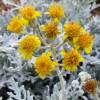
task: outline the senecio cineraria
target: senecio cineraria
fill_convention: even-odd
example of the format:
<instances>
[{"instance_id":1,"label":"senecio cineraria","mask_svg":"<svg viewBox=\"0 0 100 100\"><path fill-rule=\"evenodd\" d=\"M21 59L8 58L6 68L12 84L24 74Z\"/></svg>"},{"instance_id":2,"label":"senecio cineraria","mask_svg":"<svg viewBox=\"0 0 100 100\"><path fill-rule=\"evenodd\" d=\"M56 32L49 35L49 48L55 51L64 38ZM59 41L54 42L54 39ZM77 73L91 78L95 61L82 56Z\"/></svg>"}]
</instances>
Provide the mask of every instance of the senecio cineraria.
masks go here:
<instances>
[{"instance_id":1,"label":"senecio cineraria","mask_svg":"<svg viewBox=\"0 0 100 100\"><path fill-rule=\"evenodd\" d=\"M15 2L21 2L22 5L20 6L16 4L11 3L7 3L17 7L7 24L6 27L6 31L10 34L14 36L14 38L17 38L16 52L20 57L23 63L27 63L28 64L30 63L31 68L31 72L35 72L35 76L31 76L34 77L38 76L42 81L43 81L48 78L50 80L52 80L56 82L54 78L58 78L58 82L54 87L54 89L49 89L48 92L53 91L51 94L42 98L44 100L99 100L98 90L99 84L98 86L98 81L91 76L87 71L86 73L86 69L81 70L80 64L84 63L87 58L85 57L91 55L91 54L93 46L95 40L95 36L85 29L80 20L79 21L73 20L68 20L68 15L66 15L65 9L59 0L55 0L47 1L51 3L44 6L48 9L43 10L37 6L33 4L27 2L24 4L19 0ZM16 100L40 100L34 93L33 97L31 96L32 92L32 89L30 94L28 89L28 91L23 89L22 91L26 91L26 99L19 99L22 97L21 96L17 98L13 96L10 96L8 100L12 100L15 98ZM68 79L72 82L68 82L67 75L74 76L76 77ZM18 82L16 83L14 79L12 79L13 83L16 84L16 89L18 86ZM9 89L14 89L13 87L14 85L8 82L8 84L11 84ZM18 90L16 91L21 91L21 85ZM57 85L58 86L59 84L60 88L58 89ZM23 66L28 66L24 64L23 64ZM34 57L36 59L33 61ZM88 99L87 98L90 96L90 98ZM10 9L14 9L13 7ZM57 95L55 91L57 91ZM75 74L80 73L77 75ZM36 1L31 1L34 2Z\"/></svg>"},{"instance_id":2,"label":"senecio cineraria","mask_svg":"<svg viewBox=\"0 0 100 100\"><path fill-rule=\"evenodd\" d=\"M58 48L52 43L47 43L47 40L45 40L45 45L41 45L42 42L37 34L28 34L28 32L19 40L18 45L18 50L23 59L28 60L32 59L33 54L40 46L40 48L44 46L49 46L49 50L47 47L46 49L47 51L42 54L38 57L36 57L35 66L36 72L38 72L39 76L44 79L44 78L52 72L56 70L55 69L59 69L59 65L60 66L67 71L74 72L76 71L79 64L81 62L84 60L81 53L84 51L87 54L91 52L93 43L94 40L92 35L85 30L78 22L67 22L69 23L65 23L63 30L64 35L63 35L62 42L64 42L60 45L64 45L66 43L71 46L70 50L66 50L62 49L60 54L62 57L62 63L60 63L60 65L57 61L57 50ZM12 19L7 26L7 30L10 32L14 32L12 33L18 35L24 34L23 32L23 28L28 26L33 23L34 24L38 24L34 21L43 15L38 11L31 5L25 5L25 6L19 9L18 13L19 14L12 18ZM51 21L46 23L45 25L41 25L43 26L39 30L43 32L44 37L53 41L56 39L59 34L61 34L63 33L59 32L58 27L60 21L64 16L64 10L62 6L61 5L54 2L54 3L51 4L47 12L45 13L50 15ZM54 69L53 67L54 65L55 67ZM50 54L52 55L47 55ZM55 63L53 63L54 61ZM54 64L56 63L56 65ZM61 65L62 64L62 67Z\"/></svg>"}]
</instances>

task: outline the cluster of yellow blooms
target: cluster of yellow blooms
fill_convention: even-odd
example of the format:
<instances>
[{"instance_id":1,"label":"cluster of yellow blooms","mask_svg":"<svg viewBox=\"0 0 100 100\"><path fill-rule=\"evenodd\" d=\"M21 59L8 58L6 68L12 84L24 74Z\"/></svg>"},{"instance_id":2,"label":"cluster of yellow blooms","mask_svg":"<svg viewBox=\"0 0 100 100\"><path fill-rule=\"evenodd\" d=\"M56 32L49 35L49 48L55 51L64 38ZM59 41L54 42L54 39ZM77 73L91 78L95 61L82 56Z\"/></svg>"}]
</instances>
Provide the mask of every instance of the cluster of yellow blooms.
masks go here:
<instances>
[{"instance_id":1,"label":"cluster of yellow blooms","mask_svg":"<svg viewBox=\"0 0 100 100\"><path fill-rule=\"evenodd\" d=\"M92 49L93 41L93 36L89 33L84 30L79 23L75 22L69 22L64 25L63 33L64 31L64 40L73 46L73 49L69 51L64 51L62 56L63 56L62 62L63 64L63 68L68 71L72 72L76 71L79 64L81 62L84 60L81 55L81 53L83 50L87 53L90 53ZM41 13L34 8L34 7L30 5L31 6L25 6L21 8L20 8L19 12L19 16L14 17L11 21L7 27L7 30L14 33L19 34L20 34L23 32L23 28L27 26L30 22L33 22L36 18L41 16ZM59 4L54 3L48 8L48 12L45 13L45 14L50 16L51 20L51 22L49 22L43 25L41 25L41 30L44 34L47 39L52 39L54 40L60 32L58 27L59 23L60 20L65 17L64 10L64 8ZM19 51L23 58L27 60L31 59L33 55L33 52L41 46L41 42L38 36L34 35L27 35L18 42ZM56 61L51 60L51 56L50 53L43 53L41 56L37 57L34 66L35 64L35 71L39 74L40 78L44 79L47 75L51 75L51 72L55 71L56 67L58 65Z\"/></svg>"},{"instance_id":2,"label":"cluster of yellow blooms","mask_svg":"<svg viewBox=\"0 0 100 100\"><path fill-rule=\"evenodd\" d=\"M58 25L60 20L65 17L64 10L64 8L59 4L53 3L53 5L52 3L50 7L49 5L48 12L45 12L45 14L50 16L52 19L52 21L47 23L47 24L41 26L41 31L45 33L45 36L49 39L55 39L60 32L59 31Z\"/></svg>"},{"instance_id":3,"label":"cluster of yellow blooms","mask_svg":"<svg viewBox=\"0 0 100 100\"><path fill-rule=\"evenodd\" d=\"M91 52L93 43L93 36L88 32L83 29L83 27L81 27L81 25L79 23L75 22L71 22L64 25L64 30L65 34L64 35L64 39L67 40L72 44L74 44L75 48L76 48L80 51L85 50L86 53L89 54Z\"/></svg>"},{"instance_id":4,"label":"cluster of yellow blooms","mask_svg":"<svg viewBox=\"0 0 100 100\"><path fill-rule=\"evenodd\" d=\"M19 16L17 16L13 17L11 21L7 27L7 30L10 32L16 33L18 35L22 34L25 27L28 26L28 25L30 21L34 21L37 17L41 16L41 14L38 10L37 12L36 10L33 6L29 5L30 6L25 6L19 9ZM19 51L23 58L29 60L27 59L31 59L34 51L39 47L40 47L41 43L39 38L37 36L33 35L28 35L26 36L22 39L20 41L18 45L19 47Z\"/></svg>"},{"instance_id":5,"label":"cluster of yellow blooms","mask_svg":"<svg viewBox=\"0 0 100 100\"><path fill-rule=\"evenodd\" d=\"M74 50L67 52L64 53L63 64L64 64L64 68L69 71L74 72L72 71L76 71L77 67L79 64L80 61L81 63L84 59L80 56L82 55L80 55L82 51L84 51L88 54L91 53L93 43L93 39L94 40L92 35L84 30L79 23L75 22L68 22L70 23L66 23L64 26L64 40L67 41L72 45L73 45L74 49Z\"/></svg>"},{"instance_id":6,"label":"cluster of yellow blooms","mask_svg":"<svg viewBox=\"0 0 100 100\"><path fill-rule=\"evenodd\" d=\"M29 5L30 6L26 6L19 9L19 15L21 16L17 16L13 18L12 19L8 26L7 25L7 30L11 32L18 33L16 34L21 34L23 31L23 27L24 25L28 25L28 22L33 21L38 17L42 16L40 15L42 14L38 11L36 11L36 10L33 6Z\"/></svg>"}]
</instances>

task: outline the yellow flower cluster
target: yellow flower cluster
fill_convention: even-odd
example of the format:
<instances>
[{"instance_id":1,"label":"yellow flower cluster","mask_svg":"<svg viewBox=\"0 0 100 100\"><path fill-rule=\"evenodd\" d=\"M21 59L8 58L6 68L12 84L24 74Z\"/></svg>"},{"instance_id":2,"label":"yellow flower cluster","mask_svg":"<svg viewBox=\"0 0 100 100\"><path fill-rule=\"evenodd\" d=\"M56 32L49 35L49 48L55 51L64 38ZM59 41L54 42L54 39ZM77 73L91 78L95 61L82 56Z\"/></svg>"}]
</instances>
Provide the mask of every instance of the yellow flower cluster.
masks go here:
<instances>
[{"instance_id":1,"label":"yellow flower cluster","mask_svg":"<svg viewBox=\"0 0 100 100\"><path fill-rule=\"evenodd\" d=\"M36 49L40 47L41 43L38 37L34 35L28 35L26 36L22 39L20 40L19 45L19 51L23 58L27 60L32 58L33 53Z\"/></svg>"},{"instance_id":2,"label":"yellow flower cluster","mask_svg":"<svg viewBox=\"0 0 100 100\"><path fill-rule=\"evenodd\" d=\"M70 42L68 43L72 45L74 49L70 51L66 52L64 52L63 59L64 69L68 71L72 72L76 71L77 67L79 64L79 63L83 61L83 59L80 54L81 52L85 51L87 54L91 52L93 43L93 39L94 40L92 35L84 30L79 23L75 22L70 22L64 25L64 37L65 41L66 41Z\"/></svg>"},{"instance_id":3,"label":"yellow flower cluster","mask_svg":"<svg viewBox=\"0 0 100 100\"><path fill-rule=\"evenodd\" d=\"M44 47L47 48L52 45L54 48L51 47L47 51L51 50L52 55L53 55L55 47L56 50L57 51L59 45L55 46L55 42L54 44L47 45L48 41L48 39L54 40L58 36L61 31L63 31L64 35L64 39L62 45L66 42L69 44L67 45L71 45L71 50L69 51L64 51L62 55L60 56L63 56L62 61L63 69L68 71L72 72L76 71L79 65L79 63L83 61L84 60L81 54L84 50L86 53L90 53L92 49L93 41L94 40L92 35L89 34L91 33L86 32L83 27L81 27L80 23L76 22L72 22L66 23L62 29L63 30L59 30L59 25L60 25L59 21L63 18L65 17L64 10L64 9L61 5L56 3L52 3L49 7L47 12L44 14L48 14L50 18L47 18L51 20L49 21L48 22L48 23L41 25L41 29L37 28L35 32L39 31L41 33L40 31L42 31L47 39L44 41L42 42L46 42ZM18 16L13 17L11 21L9 23L7 27L7 30L14 33L19 34L23 33L24 28L30 24L34 25L33 24L33 23L37 18L41 16L41 13L34 7L30 5L25 5L27 6L24 6L19 9L19 13ZM35 67L35 71L39 74L40 78L44 79L47 75L51 75L53 71L57 70L56 69L56 65L57 67L58 65L57 61L53 61L57 58L56 57L52 57L54 59L51 59L51 56L50 52L46 53L42 53L39 57L36 57L36 60L34 65ZM32 57L34 52L41 46L41 42L39 38L35 35L30 35L28 34L21 39L20 40L18 43L18 50L24 60L30 60ZM39 34L40 37L41 35L41 40L43 40L43 34ZM53 49L53 52L52 50Z\"/></svg>"},{"instance_id":4,"label":"yellow flower cluster","mask_svg":"<svg viewBox=\"0 0 100 100\"><path fill-rule=\"evenodd\" d=\"M30 21L34 21L36 18L41 16L41 15L39 11L36 11L36 10L33 6L29 5L30 6L25 6L19 9L19 14L20 16L19 17L17 16L13 18L12 19L10 23L8 24L7 29L10 33L11 32L18 34L21 34L23 31L24 24L25 26L28 25L29 20Z\"/></svg>"},{"instance_id":5,"label":"yellow flower cluster","mask_svg":"<svg viewBox=\"0 0 100 100\"><path fill-rule=\"evenodd\" d=\"M32 5L28 5L26 6L25 6L19 9L19 13L18 16L13 17L9 23L7 27L7 30L10 32L16 33L18 35L22 34L25 27L28 26L28 25L30 21L34 21L35 19L41 15L39 11L36 10L35 7L31 6ZM32 58L33 53L41 44L40 40L37 36L33 35L28 35L26 36L22 39L20 40L18 44L19 48L19 51L23 58L27 60Z\"/></svg>"},{"instance_id":6,"label":"yellow flower cluster","mask_svg":"<svg viewBox=\"0 0 100 100\"><path fill-rule=\"evenodd\" d=\"M47 23L44 25L42 25L41 30L41 31L45 33L45 35L48 39L52 39L51 40L56 38L59 33L60 33L58 27L58 22L65 16L64 13L64 9L61 5L56 3L52 3L49 7L48 10L49 11L44 13L47 14L53 19L52 21Z\"/></svg>"},{"instance_id":7,"label":"yellow flower cluster","mask_svg":"<svg viewBox=\"0 0 100 100\"><path fill-rule=\"evenodd\" d=\"M74 48L76 48L80 51L85 50L86 53L90 53L92 49L93 41L94 40L92 35L84 30L82 26L81 28L81 25L79 23L75 22L70 22L64 25L64 33L65 31L64 38L66 40L70 40L68 41L76 47Z\"/></svg>"},{"instance_id":8,"label":"yellow flower cluster","mask_svg":"<svg viewBox=\"0 0 100 100\"><path fill-rule=\"evenodd\" d=\"M63 60L63 64L64 64L63 68L68 71L73 72L77 70L77 66L80 65L78 64L84 60L81 56L79 52L76 50L72 50L67 52L64 51L63 56L64 56Z\"/></svg>"},{"instance_id":9,"label":"yellow flower cluster","mask_svg":"<svg viewBox=\"0 0 100 100\"><path fill-rule=\"evenodd\" d=\"M51 75L52 72L56 69L55 66L55 62L52 61L50 57L50 53L49 52L45 54L44 53L40 56L36 58L35 65L35 71L39 74L40 78L44 79L47 75Z\"/></svg>"}]
</instances>

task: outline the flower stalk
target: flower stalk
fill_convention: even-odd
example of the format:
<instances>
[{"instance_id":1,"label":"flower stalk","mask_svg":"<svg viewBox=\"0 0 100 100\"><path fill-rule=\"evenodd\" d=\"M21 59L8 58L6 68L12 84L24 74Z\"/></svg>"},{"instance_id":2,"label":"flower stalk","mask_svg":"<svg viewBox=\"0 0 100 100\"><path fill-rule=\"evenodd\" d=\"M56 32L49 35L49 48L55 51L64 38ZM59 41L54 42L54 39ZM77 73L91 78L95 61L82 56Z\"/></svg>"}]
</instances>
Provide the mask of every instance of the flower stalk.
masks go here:
<instances>
[{"instance_id":1,"label":"flower stalk","mask_svg":"<svg viewBox=\"0 0 100 100\"><path fill-rule=\"evenodd\" d=\"M57 69L57 73L60 81L61 89L61 95L62 93L61 97L62 95L61 100L64 100L64 81L62 73L60 69L59 70L59 66ZM57 61L56 56L56 50L53 50L53 53L54 61ZM59 99L60 99L60 98L59 97Z\"/></svg>"}]
</instances>

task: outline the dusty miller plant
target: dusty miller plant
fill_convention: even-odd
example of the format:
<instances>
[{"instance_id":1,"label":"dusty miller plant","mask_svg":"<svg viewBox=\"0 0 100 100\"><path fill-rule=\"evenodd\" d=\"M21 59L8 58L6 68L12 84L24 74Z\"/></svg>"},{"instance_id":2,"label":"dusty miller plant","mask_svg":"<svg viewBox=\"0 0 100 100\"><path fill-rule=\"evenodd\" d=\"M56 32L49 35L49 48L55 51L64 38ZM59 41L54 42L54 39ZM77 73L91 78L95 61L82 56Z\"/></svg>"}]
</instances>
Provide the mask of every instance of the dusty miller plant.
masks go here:
<instances>
[{"instance_id":1,"label":"dusty miller plant","mask_svg":"<svg viewBox=\"0 0 100 100\"><path fill-rule=\"evenodd\" d=\"M22 59L20 55L17 50L18 46L19 39L22 37L18 36L17 36L12 33L11 33L6 30L6 27L11 18L16 14L18 9L19 9L25 5L32 5L36 7L40 12L44 13L47 9L49 6L54 0L25 0L21 0L16 4L11 0L4 0L4 3L13 6L9 11L0 16L0 28L1 26L0 33L0 70L0 89L7 86L10 91L10 92L7 91L8 98L5 99L10 100L14 100L12 99L21 100L38 100L42 98L44 100L80 100L80 98L84 100L94 99L93 96L88 97L84 95L83 86L84 85L82 79L79 74L83 71L88 72L81 74L86 78L91 80L90 75L93 79L94 78L98 77L98 81L100 79L98 75L100 67L99 69L98 65L100 64L99 60L100 60L99 56L99 52L100 46L98 46L99 44L100 38L99 40L98 35L96 35L96 41L95 41L91 55L87 55L83 54L83 56L85 60L76 73L69 73L59 68L57 69L58 71L54 75L58 78L58 82L55 82L55 78L50 76L50 78L48 75L49 80L53 85L53 86L52 90L49 86L48 81L46 84L47 86L44 85L46 80L43 81L38 77L33 68L33 63L34 65L37 56L39 56L42 52L46 51L47 53L48 49L51 49L53 53L53 61L54 59L58 60L59 62L63 59L58 55L57 55L55 51L57 48L57 52L60 52L64 45L64 49L69 50L71 49L70 45L66 44L63 43L62 39L61 39L63 35L59 35L55 41L48 41L46 43L46 39L45 37L40 30L40 25L45 24L43 23L48 22L46 18L46 16L41 16L43 17L37 20L36 19L38 34L41 40L44 45L44 47L40 47L34 54L36 57L34 57L30 60L29 61ZM62 0L58 2L58 3L62 4L65 10L65 14L66 18L63 19L59 24L61 31L63 30L63 26L65 22L75 21L79 21L81 24L85 29L87 31L94 34L98 34L100 33L100 22L100 18L96 16L90 19L91 13L90 13L92 9L96 6L95 0ZM28 33L29 32L31 33L29 34L33 34L36 33L32 27L29 27ZM43 91L42 96L37 93L38 88L42 93ZM37 91L31 90L33 89L32 85L37 87ZM65 76L70 75L70 79L67 80ZM91 68L91 64L95 66L96 69ZM0 100L4 100L2 95L0 95ZM97 52L97 56L94 55L93 52ZM50 43L50 45L46 47L45 45L49 43L48 42ZM51 47L58 45L55 49ZM43 85L43 89L39 89L42 87ZM57 59L55 57L55 55L57 56ZM59 65L60 67L63 65ZM98 99L99 100L97 96L96 99ZM49 92L52 91L52 93Z\"/></svg>"}]
</instances>

